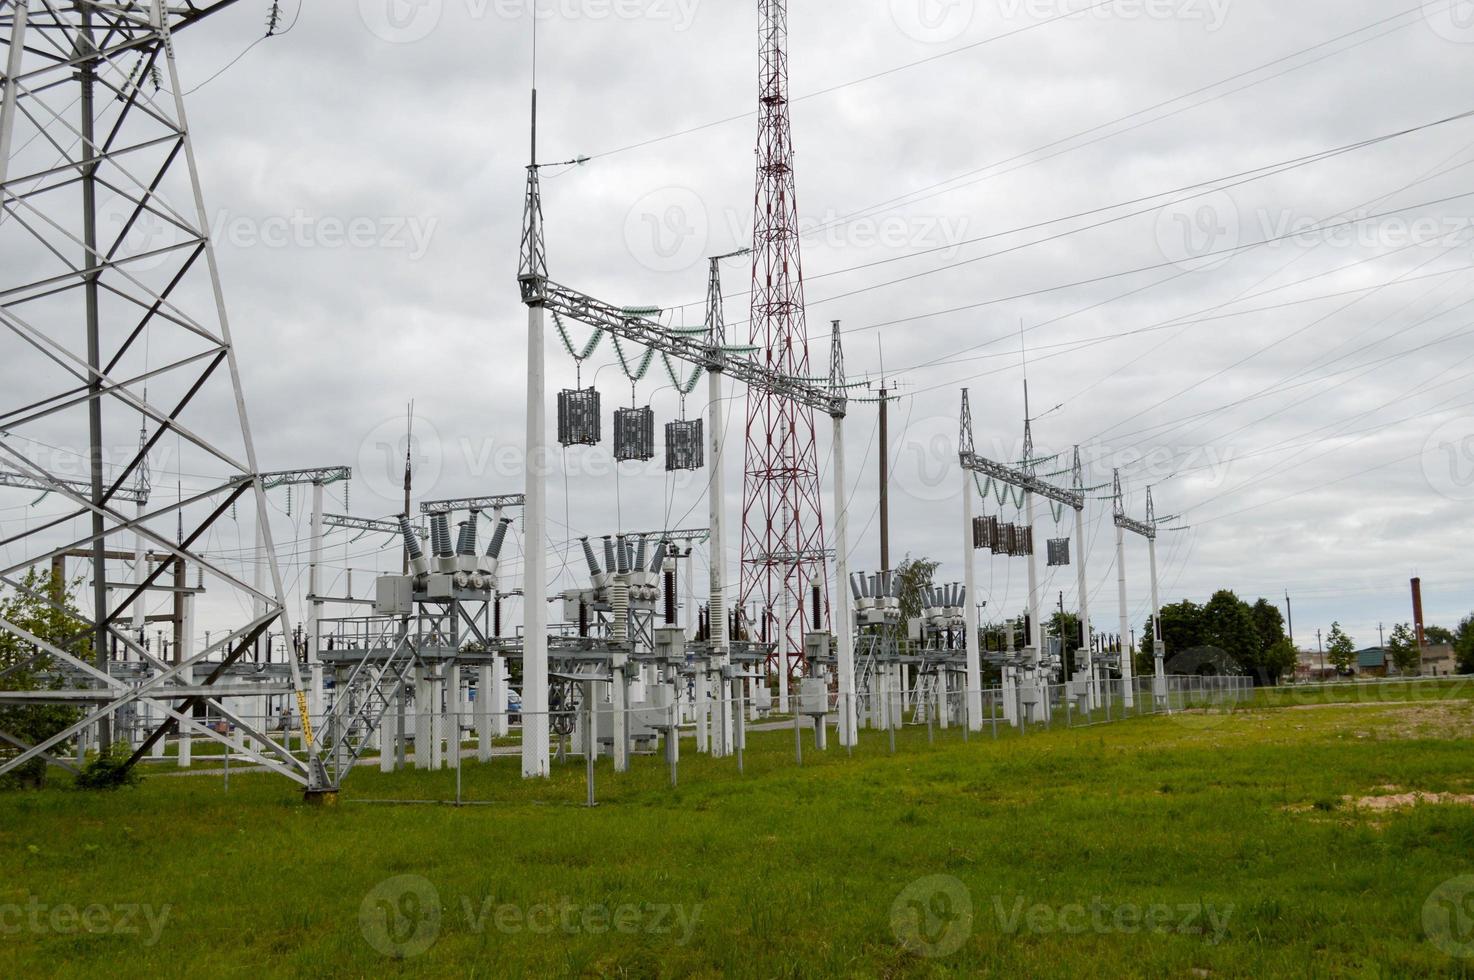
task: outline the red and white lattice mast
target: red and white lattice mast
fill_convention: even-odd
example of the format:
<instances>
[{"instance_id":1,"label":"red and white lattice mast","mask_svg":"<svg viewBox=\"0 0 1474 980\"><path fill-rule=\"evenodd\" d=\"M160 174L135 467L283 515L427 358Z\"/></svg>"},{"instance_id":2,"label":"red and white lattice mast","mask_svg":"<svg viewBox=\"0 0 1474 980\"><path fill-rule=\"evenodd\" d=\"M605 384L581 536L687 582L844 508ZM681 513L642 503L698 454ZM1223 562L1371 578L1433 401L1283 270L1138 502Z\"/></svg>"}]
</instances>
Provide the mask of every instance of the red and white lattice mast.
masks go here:
<instances>
[{"instance_id":1,"label":"red and white lattice mast","mask_svg":"<svg viewBox=\"0 0 1474 980\"><path fill-rule=\"evenodd\" d=\"M748 389L740 603L754 639L766 638L779 645L771 665L778 668L780 700L786 702L789 676L802 657L807 594L814 580L824 583L824 617L827 625L829 610L819 478L813 410L772 391ZM751 340L767 369L806 379L810 374L788 95L787 0L761 0L761 60L756 192L752 254Z\"/></svg>"}]
</instances>

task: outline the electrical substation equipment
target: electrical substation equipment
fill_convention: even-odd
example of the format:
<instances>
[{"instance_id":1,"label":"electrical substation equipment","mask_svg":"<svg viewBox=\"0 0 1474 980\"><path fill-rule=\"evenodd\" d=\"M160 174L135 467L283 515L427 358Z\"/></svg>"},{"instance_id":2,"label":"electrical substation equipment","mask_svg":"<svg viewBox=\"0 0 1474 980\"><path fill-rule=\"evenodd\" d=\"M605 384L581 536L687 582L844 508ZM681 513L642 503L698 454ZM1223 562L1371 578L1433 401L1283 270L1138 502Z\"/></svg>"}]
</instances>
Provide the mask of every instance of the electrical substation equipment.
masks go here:
<instances>
[{"instance_id":1,"label":"electrical substation equipment","mask_svg":"<svg viewBox=\"0 0 1474 980\"><path fill-rule=\"evenodd\" d=\"M665 424L665 445L666 459L665 468L667 472L700 470L704 465L704 422L700 417L689 420L681 419Z\"/></svg>"},{"instance_id":2,"label":"electrical substation equipment","mask_svg":"<svg viewBox=\"0 0 1474 980\"><path fill-rule=\"evenodd\" d=\"M1070 540L1067 536L1063 538L1050 538L1047 543L1048 556L1047 567L1061 567L1070 565Z\"/></svg>"},{"instance_id":3,"label":"electrical substation equipment","mask_svg":"<svg viewBox=\"0 0 1474 980\"><path fill-rule=\"evenodd\" d=\"M619 462L646 461L655 458L654 436L654 412L649 406L617 409L614 416L614 457Z\"/></svg>"},{"instance_id":4,"label":"electrical substation equipment","mask_svg":"<svg viewBox=\"0 0 1474 980\"><path fill-rule=\"evenodd\" d=\"M862 626L897 625L901 617L900 602L901 580L893 571L869 574L857 572L850 575L850 586L857 624Z\"/></svg>"},{"instance_id":5,"label":"electrical substation equipment","mask_svg":"<svg viewBox=\"0 0 1474 980\"><path fill-rule=\"evenodd\" d=\"M601 439L601 421L600 394L594 387L584 389L565 389L559 392L557 413L558 440L563 447L599 445Z\"/></svg>"}]
</instances>

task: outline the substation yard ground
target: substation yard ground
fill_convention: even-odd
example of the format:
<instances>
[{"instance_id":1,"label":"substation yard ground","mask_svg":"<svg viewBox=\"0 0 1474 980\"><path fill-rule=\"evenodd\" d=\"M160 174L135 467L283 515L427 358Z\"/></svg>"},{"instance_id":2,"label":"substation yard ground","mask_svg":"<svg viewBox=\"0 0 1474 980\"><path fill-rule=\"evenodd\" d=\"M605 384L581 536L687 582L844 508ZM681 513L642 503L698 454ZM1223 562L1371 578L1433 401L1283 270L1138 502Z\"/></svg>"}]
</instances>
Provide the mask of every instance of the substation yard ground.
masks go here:
<instances>
[{"instance_id":1,"label":"substation yard ground","mask_svg":"<svg viewBox=\"0 0 1474 980\"><path fill-rule=\"evenodd\" d=\"M660 756L639 756L624 776L598 766L598 808L586 809L582 761L555 766L551 780L524 784L515 759L464 765L461 793L476 806L370 802L454 799L456 773L354 771L337 807L308 807L282 779L251 773L193 779L148 778L139 787L98 795L70 789L61 778L45 791L0 796L0 976L739 976L1458 976L1473 973L1474 809L1474 685L1421 685L1413 696L1352 694L1260 696L1248 711L1190 713L998 738L906 729L892 757L884 734L866 731L854 755L805 747L802 769L795 765L791 732L753 733L744 766L685 753L675 790Z\"/></svg>"}]
</instances>

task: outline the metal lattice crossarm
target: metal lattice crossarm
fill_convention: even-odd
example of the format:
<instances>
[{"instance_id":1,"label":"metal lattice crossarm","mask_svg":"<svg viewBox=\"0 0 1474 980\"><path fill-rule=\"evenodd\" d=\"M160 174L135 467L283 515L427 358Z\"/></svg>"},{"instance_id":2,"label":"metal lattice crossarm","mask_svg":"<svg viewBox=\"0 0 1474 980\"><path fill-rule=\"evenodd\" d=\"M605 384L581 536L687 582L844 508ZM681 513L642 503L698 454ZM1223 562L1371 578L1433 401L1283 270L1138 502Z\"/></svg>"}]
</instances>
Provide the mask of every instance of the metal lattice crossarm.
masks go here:
<instances>
[{"instance_id":1,"label":"metal lattice crossarm","mask_svg":"<svg viewBox=\"0 0 1474 980\"><path fill-rule=\"evenodd\" d=\"M45 493L70 491L77 494L87 495L91 493L91 484L58 477L38 478L7 470L0 470L0 486L39 491ZM138 487L119 488L114 494L112 498L137 504L146 504L149 499L148 490Z\"/></svg>"},{"instance_id":2,"label":"metal lattice crossarm","mask_svg":"<svg viewBox=\"0 0 1474 980\"><path fill-rule=\"evenodd\" d=\"M352 480L352 469L347 467L325 467L321 468L273 472L259 474L263 488L268 490L284 486L297 485L328 485Z\"/></svg>"},{"instance_id":3,"label":"metal lattice crossarm","mask_svg":"<svg viewBox=\"0 0 1474 980\"><path fill-rule=\"evenodd\" d=\"M525 503L525 494L508 494L502 495L475 497L427 502L421 504L421 513L427 515L448 514L458 511L481 511L523 507Z\"/></svg>"},{"instance_id":4,"label":"metal lattice crossarm","mask_svg":"<svg viewBox=\"0 0 1474 980\"><path fill-rule=\"evenodd\" d=\"M986 476L999 483L1031 493L1070 507L1078 512L1084 512L1085 494L1082 489L1065 489L1044 481L1032 474L983 457L975 451L969 395L965 388L962 392L959 444L959 462L964 469Z\"/></svg>"},{"instance_id":5,"label":"metal lattice crossarm","mask_svg":"<svg viewBox=\"0 0 1474 980\"><path fill-rule=\"evenodd\" d=\"M1119 469L1114 474L1114 524L1118 527L1154 541L1157 535L1159 525L1178 519L1174 517L1158 520L1155 516L1150 487L1147 491L1147 519L1143 521L1130 517L1125 512Z\"/></svg>"},{"instance_id":6,"label":"metal lattice crossarm","mask_svg":"<svg viewBox=\"0 0 1474 980\"><path fill-rule=\"evenodd\" d=\"M359 518L343 515L336 515L324 514L322 521L324 527L359 531L369 533L387 533L397 535L401 533L398 521Z\"/></svg>"},{"instance_id":7,"label":"metal lattice crossarm","mask_svg":"<svg viewBox=\"0 0 1474 980\"><path fill-rule=\"evenodd\" d=\"M959 453L960 462L963 468L988 477L999 483L1032 493L1080 511L1084 510L1085 496L1082 492L1059 487L1015 469L973 453Z\"/></svg>"},{"instance_id":8,"label":"metal lattice crossarm","mask_svg":"<svg viewBox=\"0 0 1474 980\"><path fill-rule=\"evenodd\" d=\"M650 319L650 309L636 311L607 303L547 279L541 279L532 295L555 313L603 330L614 337L642 345L650 350L668 355L695 365L712 365L712 351L704 341L668 332ZM845 399L832 397L827 382L813 384L772 371L749 359L724 354L720 359L720 368L729 376L753 388L774 393L829 415L845 415Z\"/></svg>"},{"instance_id":9,"label":"metal lattice crossarm","mask_svg":"<svg viewBox=\"0 0 1474 980\"><path fill-rule=\"evenodd\" d=\"M704 543L710 539L710 528L688 528L683 529L636 532L626 536L636 538L647 538L652 540L687 541L697 543Z\"/></svg>"}]
</instances>

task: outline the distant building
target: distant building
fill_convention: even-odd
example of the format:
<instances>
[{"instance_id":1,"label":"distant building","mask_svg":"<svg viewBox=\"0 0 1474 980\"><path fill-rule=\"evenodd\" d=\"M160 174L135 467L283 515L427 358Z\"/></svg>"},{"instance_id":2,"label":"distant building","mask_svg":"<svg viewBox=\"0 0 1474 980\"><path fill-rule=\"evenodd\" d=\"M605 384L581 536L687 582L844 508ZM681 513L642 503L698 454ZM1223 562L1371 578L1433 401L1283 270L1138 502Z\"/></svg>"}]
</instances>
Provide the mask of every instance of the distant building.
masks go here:
<instances>
[{"instance_id":1,"label":"distant building","mask_svg":"<svg viewBox=\"0 0 1474 980\"><path fill-rule=\"evenodd\" d=\"M1323 652L1299 650L1297 656L1294 672L1296 682L1310 682L1334 679L1336 672L1334 666L1330 664Z\"/></svg>"},{"instance_id":2,"label":"distant building","mask_svg":"<svg viewBox=\"0 0 1474 980\"><path fill-rule=\"evenodd\" d=\"M1354 663L1355 673L1362 676L1383 677L1388 676L1388 656L1386 650L1381 647L1371 647L1357 651Z\"/></svg>"},{"instance_id":3,"label":"distant building","mask_svg":"<svg viewBox=\"0 0 1474 980\"><path fill-rule=\"evenodd\" d=\"M1425 645L1422 655L1422 675L1427 676L1449 676L1457 673L1457 659L1453 646L1448 644Z\"/></svg>"}]
</instances>

